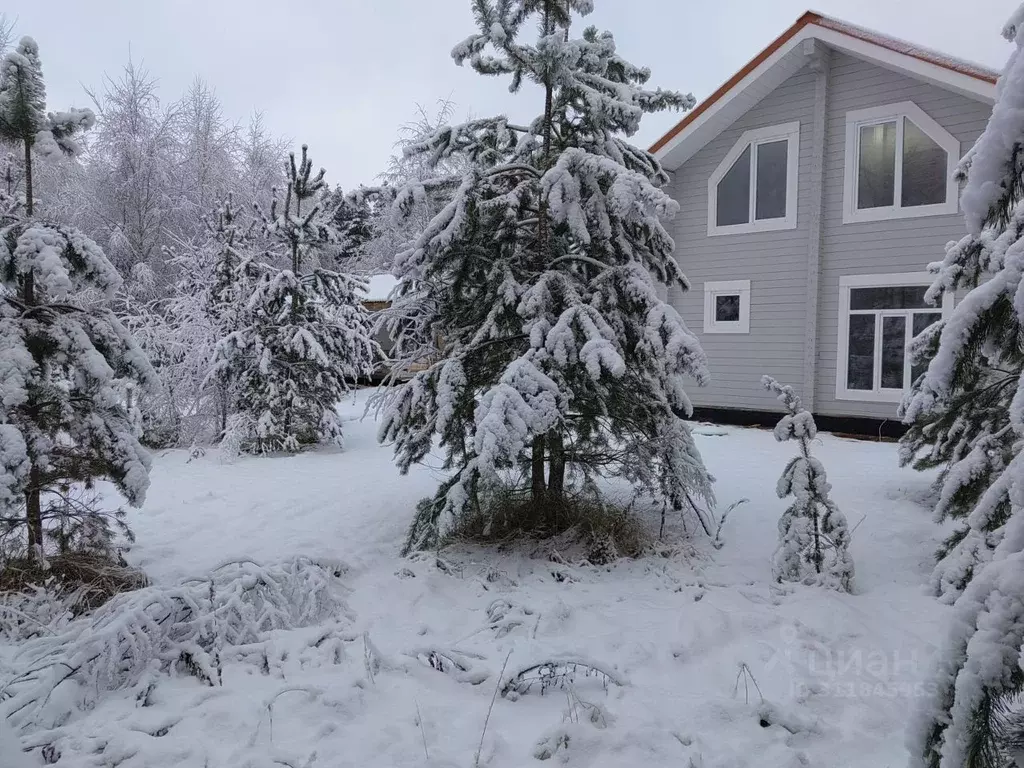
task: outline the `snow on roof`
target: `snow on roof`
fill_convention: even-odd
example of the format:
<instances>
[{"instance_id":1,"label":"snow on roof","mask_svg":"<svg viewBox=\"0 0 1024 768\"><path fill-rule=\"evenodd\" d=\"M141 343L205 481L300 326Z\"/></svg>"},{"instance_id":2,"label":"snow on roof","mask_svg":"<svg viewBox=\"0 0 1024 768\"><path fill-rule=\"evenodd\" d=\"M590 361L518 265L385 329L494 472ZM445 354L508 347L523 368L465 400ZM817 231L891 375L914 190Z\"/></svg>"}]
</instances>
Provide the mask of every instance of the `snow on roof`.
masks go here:
<instances>
[{"instance_id":1,"label":"snow on roof","mask_svg":"<svg viewBox=\"0 0 1024 768\"><path fill-rule=\"evenodd\" d=\"M999 72L983 65L912 43L880 32L819 13L809 12L818 17L812 23L822 27L835 30L894 51L938 65L983 80L995 82L998 77Z\"/></svg>"},{"instance_id":2,"label":"snow on roof","mask_svg":"<svg viewBox=\"0 0 1024 768\"><path fill-rule=\"evenodd\" d=\"M743 83L745 79L788 43L802 33L806 36L805 28L816 27L889 51L992 85L996 82L999 73L987 67L920 46L885 34L812 11L807 11L794 23L709 96L700 102L673 127L650 147L651 152L658 153L691 125Z\"/></svg>"},{"instance_id":3,"label":"snow on roof","mask_svg":"<svg viewBox=\"0 0 1024 768\"><path fill-rule=\"evenodd\" d=\"M366 290L362 291L364 301L387 301L390 294L399 281L392 274L376 274L363 277L367 282L367 286Z\"/></svg>"}]
</instances>

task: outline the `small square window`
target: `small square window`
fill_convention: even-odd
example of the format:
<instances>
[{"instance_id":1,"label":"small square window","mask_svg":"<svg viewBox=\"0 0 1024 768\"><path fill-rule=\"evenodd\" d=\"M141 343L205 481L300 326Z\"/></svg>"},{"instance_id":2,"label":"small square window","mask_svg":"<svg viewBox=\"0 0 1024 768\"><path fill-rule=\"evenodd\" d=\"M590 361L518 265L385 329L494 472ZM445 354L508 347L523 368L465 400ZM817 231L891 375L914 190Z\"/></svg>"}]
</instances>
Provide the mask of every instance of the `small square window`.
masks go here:
<instances>
[{"instance_id":1,"label":"small square window","mask_svg":"<svg viewBox=\"0 0 1024 768\"><path fill-rule=\"evenodd\" d=\"M750 280L709 282L704 283L704 333L731 333L744 334L749 333Z\"/></svg>"},{"instance_id":2,"label":"small square window","mask_svg":"<svg viewBox=\"0 0 1024 768\"><path fill-rule=\"evenodd\" d=\"M717 294L715 297L715 322L739 322L740 316L740 294Z\"/></svg>"}]
</instances>

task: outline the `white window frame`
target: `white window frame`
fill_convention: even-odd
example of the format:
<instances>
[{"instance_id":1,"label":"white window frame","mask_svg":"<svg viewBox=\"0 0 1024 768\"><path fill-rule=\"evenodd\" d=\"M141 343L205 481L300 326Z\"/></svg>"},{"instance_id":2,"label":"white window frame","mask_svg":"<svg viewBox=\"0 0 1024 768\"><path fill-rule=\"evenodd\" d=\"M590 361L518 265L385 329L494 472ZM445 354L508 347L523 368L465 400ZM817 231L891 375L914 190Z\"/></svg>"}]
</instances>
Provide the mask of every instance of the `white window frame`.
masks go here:
<instances>
[{"instance_id":1,"label":"white window frame","mask_svg":"<svg viewBox=\"0 0 1024 768\"><path fill-rule=\"evenodd\" d=\"M880 350L880 325L882 316L909 316L915 313L941 313L942 319L948 319L954 304L953 294L945 292L940 306L909 310L867 310L855 312L866 314L872 313L876 315L876 345L874 366L875 386L873 390L852 390L847 388L849 342L850 292L852 288L877 287L930 286L935 277L927 272L857 275L845 275L839 277L839 307L836 376L836 399L869 402L886 402L897 403L901 401L904 393L903 389L881 389L880 384L881 369Z\"/></svg>"},{"instance_id":2,"label":"white window frame","mask_svg":"<svg viewBox=\"0 0 1024 768\"><path fill-rule=\"evenodd\" d=\"M907 101L866 109L850 111L846 113L846 133L843 224L953 214L958 212L959 187L954 175L960 156L960 142L913 102ZM909 119L941 148L947 152L946 198L943 203L905 207L901 206L904 122L903 118ZM896 121L896 149L893 205L866 209L857 209L859 145L861 127Z\"/></svg>"},{"instance_id":3,"label":"white window frame","mask_svg":"<svg viewBox=\"0 0 1024 768\"><path fill-rule=\"evenodd\" d=\"M745 131L711 175L708 182L708 236L748 233L793 229L797 226L798 175L799 165L799 121ZM783 140L787 141L786 216L778 218L755 220L756 182L756 145ZM750 154L749 221L741 224L718 226L717 221L717 186L748 146L753 147Z\"/></svg>"},{"instance_id":4,"label":"white window frame","mask_svg":"<svg viewBox=\"0 0 1024 768\"><path fill-rule=\"evenodd\" d=\"M733 281L705 281L704 286L704 333L713 334L749 334L750 320L749 316L750 308L750 280L735 280ZM715 298L721 295L739 295L740 308L739 321L716 321Z\"/></svg>"}]
</instances>

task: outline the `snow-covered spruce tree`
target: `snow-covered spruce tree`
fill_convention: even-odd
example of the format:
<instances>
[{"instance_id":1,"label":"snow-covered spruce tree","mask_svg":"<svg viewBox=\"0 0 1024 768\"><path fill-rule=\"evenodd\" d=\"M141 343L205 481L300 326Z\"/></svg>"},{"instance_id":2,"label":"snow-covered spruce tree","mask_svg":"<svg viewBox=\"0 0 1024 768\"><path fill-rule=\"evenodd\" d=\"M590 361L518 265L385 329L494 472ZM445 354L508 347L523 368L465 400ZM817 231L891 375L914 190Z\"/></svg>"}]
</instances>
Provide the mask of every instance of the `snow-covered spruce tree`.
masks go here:
<instances>
[{"instance_id":1,"label":"snow-covered spruce tree","mask_svg":"<svg viewBox=\"0 0 1024 768\"><path fill-rule=\"evenodd\" d=\"M75 132L92 124L92 112L82 111L45 115L45 91L36 43L25 37L16 49L5 56L0 74L0 137L23 145L25 162L24 210L9 203L0 223L0 389L0 517L8 530L25 525L29 552L41 556L47 517L60 514L60 501L76 483L88 487L99 478L111 480L134 505L142 501L148 484L149 457L138 442L126 404L126 385L132 381L150 384L153 374L148 361L106 303L121 285L121 278L98 246L75 228L36 218L31 174L33 150L76 152ZM43 505L52 496L58 497L52 511Z\"/></svg>"},{"instance_id":2,"label":"snow-covered spruce tree","mask_svg":"<svg viewBox=\"0 0 1024 768\"><path fill-rule=\"evenodd\" d=\"M992 406L1006 408L1005 423L1015 441L1004 467L981 473L986 483L967 519L971 536L997 530L1000 517L1006 521L990 556L975 563L973 575L954 604L950 634L939 656L934 690L924 701L910 732L911 765L917 768L1004 768L1024 765L1024 717L1020 708L1024 691L1024 472L1024 366L1022 362L1024 331L1024 70L1024 9L1021 5L1004 28L1004 36L1015 45L996 88L996 103L985 131L962 162L958 173L967 180L961 198L968 235L948 248L944 261L932 266L938 277L930 290L931 297L960 288L969 289L938 333L931 362L903 404L907 423L931 421L969 393L999 377L1013 394ZM950 473L946 483L958 487L962 480Z\"/></svg>"},{"instance_id":3,"label":"snow-covered spruce tree","mask_svg":"<svg viewBox=\"0 0 1024 768\"><path fill-rule=\"evenodd\" d=\"M986 350L979 350L977 379L950 393L944 401L917 417L901 440L900 463L921 471L940 468L936 484L938 495L934 511L937 522L954 519L960 523L938 549L930 587L943 602L952 603L960 595L979 567L990 560L1010 513L1010 498L1003 492L986 505L986 513L971 518L971 514L1013 457L1018 439L1009 422L1010 404L1015 394L1021 361L1011 362L1007 358L1020 358L1018 349L1011 349L1008 354L999 354L988 361ZM916 365L924 364L934 354L944 324L939 321L916 339L912 348ZM978 279L964 276L961 287L976 287Z\"/></svg>"},{"instance_id":4,"label":"snow-covered spruce tree","mask_svg":"<svg viewBox=\"0 0 1024 768\"><path fill-rule=\"evenodd\" d=\"M294 451L314 443L342 444L342 429L335 405L358 379L370 376L381 351L373 338L369 314L360 301L359 280L318 266L304 272L304 266L319 262L324 252L339 239L329 212L322 207L326 186L322 169L314 176L305 145L298 165L293 153L287 166L288 184L282 196L274 198L269 214L259 211L271 245L261 264L247 259L235 268L236 282L252 281L252 291L238 320L239 329L229 333L216 345L215 376L232 385L233 413L238 414L234 439L253 452ZM272 263L283 256L289 260L291 269L278 269Z\"/></svg>"},{"instance_id":5,"label":"snow-covered spruce tree","mask_svg":"<svg viewBox=\"0 0 1024 768\"><path fill-rule=\"evenodd\" d=\"M1019 343L1018 328L1009 299L986 308L987 317L972 330L954 370L939 389L931 378L918 376L899 410L909 428L900 445L900 463L921 470L940 469L935 514L937 521L956 520L960 523L939 548L930 586L943 602L954 603L983 564L989 561L1003 535L1012 507L1007 488L997 481L1018 451L1019 436L1011 424L1011 409L1024 363L1024 350ZM974 289L1004 269L1005 251L1017 236L1015 202L1005 199L1004 219L984 220L979 231L950 246L944 261L930 266L939 276L925 298L937 304L945 293ZM945 321L938 321L923 331L911 344L915 367L925 367L945 343ZM957 173L962 180L967 177L971 162L968 156Z\"/></svg>"},{"instance_id":6,"label":"snow-covered spruce tree","mask_svg":"<svg viewBox=\"0 0 1024 768\"><path fill-rule=\"evenodd\" d=\"M793 497L793 501L779 520L779 544L772 557L773 575L777 582L797 582L811 585L816 584L844 591L850 591L855 566L849 552L850 532L844 515L830 497L831 486L828 482L824 466L811 454L810 447L818 430L811 413L804 408L793 387L781 384L771 376L763 376L762 383L785 407L788 413L780 419L774 430L775 439L780 442L797 441L801 452L787 464L776 488L779 498Z\"/></svg>"},{"instance_id":7,"label":"snow-covered spruce tree","mask_svg":"<svg viewBox=\"0 0 1024 768\"><path fill-rule=\"evenodd\" d=\"M408 535L407 550L432 546L478 504L478 490L504 470L521 469L528 478L522 523L554 531L564 508L567 483L601 474L628 477L639 490L661 495L678 510L698 499L712 500L711 482L682 416L692 409L683 387L686 375L703 384L707 376L705 354L676 311L659 298L655 282L688 287L672 255L674 244L662 223L678 206L659 188L668 178L653 156L620 138L634 134L644 113L692 106L692 97L643 87L650 73L621 59L611 35L588 27L581 38L569 39L570 17L591 12L592 0L476 0L471 4L479 32L454 48L454 59L485 75L508 75L515 91L528 82L538 86L544 110L530 125L518 126L501 116L443 128L405 152L426 157L436 166L461 155L469 165L463 174L410 184L395 198L397 213L408 216L441 193L451 200L396 260L399 366L428 365L386 400L379 439L393 442L401 471L424 459L439 439L451 475L433 498L422 501ZM519 38L538 22L540 37L532 44Z\"/></svg>"}]
</instances>

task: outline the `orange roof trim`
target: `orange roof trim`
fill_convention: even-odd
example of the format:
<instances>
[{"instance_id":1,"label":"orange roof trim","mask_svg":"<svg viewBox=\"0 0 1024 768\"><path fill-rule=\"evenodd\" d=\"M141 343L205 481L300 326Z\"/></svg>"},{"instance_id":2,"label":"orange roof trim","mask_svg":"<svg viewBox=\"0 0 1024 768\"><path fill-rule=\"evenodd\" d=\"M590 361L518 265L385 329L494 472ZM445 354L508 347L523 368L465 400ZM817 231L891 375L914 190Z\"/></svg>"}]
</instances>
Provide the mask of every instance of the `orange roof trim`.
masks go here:
<instances>
[{"instance_id":1,"label":"orange roof trim","mask_svg":"<svg viewBox=\"0 0 1024 768\"><path fill-rule=\"evenodd\" d=\"M794 23L755 57L692 110L678 123L649 148L652 153L660 150L703 113L739 84L749 74L808 25L814 25L833 30L854 38L987 82L994 84L999 76L992 70L906 43L898 39L828 17L812 11L807 11Z\"/></svg>"}]
</instances>

